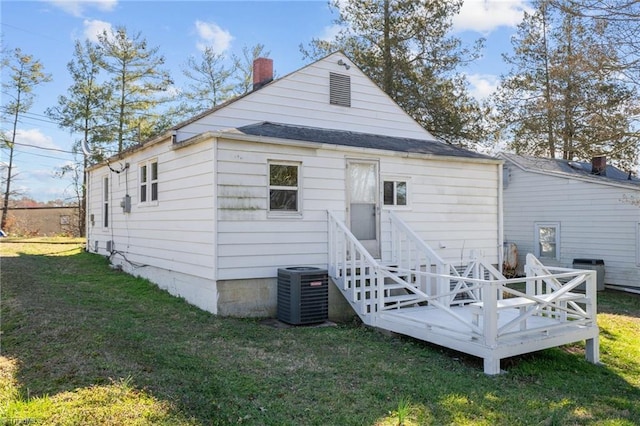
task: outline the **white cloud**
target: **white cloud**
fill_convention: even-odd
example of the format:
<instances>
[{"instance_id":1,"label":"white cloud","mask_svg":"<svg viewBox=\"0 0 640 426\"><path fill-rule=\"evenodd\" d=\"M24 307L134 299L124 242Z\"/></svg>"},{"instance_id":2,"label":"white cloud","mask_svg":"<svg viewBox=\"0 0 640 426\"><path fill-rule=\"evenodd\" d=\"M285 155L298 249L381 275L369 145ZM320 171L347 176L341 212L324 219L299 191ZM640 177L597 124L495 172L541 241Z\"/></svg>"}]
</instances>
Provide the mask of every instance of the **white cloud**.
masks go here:
<instances>
[{"instance_id":1,"label":"white cloud","mask_svg":"<svg viewBox=\"0 0 640 426\"><path fill-rule=\"evenodd\" d=\"M86 9L96 9L103 12L109 12L115 9L118 3L118 0L49 0L51 4L76 17L82 17Z\"/></svg>"},{"instance_id":2,"label":"white cloud","mask_svg":"<svg viewBox=\"0 0 640 426\"><path fill-rule=\"evenodd\" d=\"M485 74L469 74L465 76L469 82L470 86L470 94L474 97L479 100L483 100L489 97L497 89L499 77L495 75Z\"/></svg>"},{"instance_id":3,"label":"white cloud","mask_svg":"<svg viewBox=\"0 0 640 426\"><path fill-rule=\"evenodd\" d=\"M53 141L51 137L42 133L39 129L18 129L16 132L16 139L15 139L18 144L28 145L34 147L54 149L61 149Z\"/></svg>"},{"instance_id":4,"label":"white cloud","mask_svg":"<svg viewBox=\"0 0 640 426\"><path fill-rule=\"evenodd\" d=\"M335 25L328 26L323 29L323 33L320 35L319 39L324 41L328 41L329 42L334 41L335 38L344 27L340 25L334 24Z\"/></svg>"},{"instance_id":5,"label":"white cloud","mask_svg":"<svg viewBox=\"0 0 640 426\"><path fill-rule=\"evenodd\" d=\"M102 34L105 30L109 34L112 28L111 24L107 22L98 20L90 20L86 19L83 23L84 29L84 37L89 40L93 42L98 42L98 35Z\"/></svg>"},{"instance_id":6,"label":"white cloud","mask_svg":"<svg viewBox=\"0 0 640 426\"><path fill-rule=\"evenodd\" d=\"M215 52L220 54L227 50L230 46L231 42L234 38L228 31L221 28L216 24L212 22L204 22L199 20L195 22L196 31L200 39L196 45L199 50L204 51L207 47L211 47Z\"/></svg>"},{"instance_id":7,"label":"white cloud","mask_svg":"<svg viewBox=\"0 0 640 426\"><path fill-rule=\"evenodd\" d=\"M525 0L465 0L459 14L453 18L453 27L455 31L464 31L469 30L487 34L497 28L502 26L513 27L517 26L522 20L524 12L532 10Z\"/></svg>"}]
</instances>

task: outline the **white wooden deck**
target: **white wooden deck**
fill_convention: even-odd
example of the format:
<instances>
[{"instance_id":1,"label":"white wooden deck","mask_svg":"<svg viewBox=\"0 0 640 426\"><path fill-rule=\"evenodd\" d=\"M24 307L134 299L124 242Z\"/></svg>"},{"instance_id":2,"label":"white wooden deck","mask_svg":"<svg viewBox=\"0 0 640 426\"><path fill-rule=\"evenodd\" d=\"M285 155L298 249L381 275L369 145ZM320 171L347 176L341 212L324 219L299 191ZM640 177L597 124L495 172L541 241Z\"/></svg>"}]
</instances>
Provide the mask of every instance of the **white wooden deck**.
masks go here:
<instances>
[{"instance_id":1,"label":"white wooden deck","mask_svg":"<svg viewBox=\"0 0 640 426\"><path fill-rule=\"evenodd\" d=\"M443 261L402 222L392 216L392 235L395 252L385 264L371 257L342 223L330 214L330 252L329 273L334 284L338 287L365 324L398 333L483 358L485 374L500 374L500 359L584 340L586 344L586 359L594 363L599 362L598 329L596 321L596 271L589 271L545 267L532 255L527 255L526 278L508 280L492 266L478 259L473 260L464 268L454 268ZM576 291L580 286L584 286L585 292Z\"/></svg>"},{"instance_id":2,"label":"white wooden deck","mask_svg":"<svg viewBox=\"0 0 640 426\"><path fill-rule=\"evenodd\" d=\"M598 339L598 328L590 325L568 323L558 319L540 316L532 316L527 319L527 333L513 333L498 339L494 347L489 345L482 335L469 332L468 327L457 321L452 321L451 316L441 309L424 306L381 312L372 325L390 331L399 333L485 359L484 369L487 374L496 374L501 372L499 363L501 359L580 341ZM501 311L498 320L498 327L503 327L520 316L518 308L510 308ZM459 316L472 322L474 310L468 306L460 306L451 308ZM480 327L484 325L481 318Z\"/></svg>"}]
</instances>

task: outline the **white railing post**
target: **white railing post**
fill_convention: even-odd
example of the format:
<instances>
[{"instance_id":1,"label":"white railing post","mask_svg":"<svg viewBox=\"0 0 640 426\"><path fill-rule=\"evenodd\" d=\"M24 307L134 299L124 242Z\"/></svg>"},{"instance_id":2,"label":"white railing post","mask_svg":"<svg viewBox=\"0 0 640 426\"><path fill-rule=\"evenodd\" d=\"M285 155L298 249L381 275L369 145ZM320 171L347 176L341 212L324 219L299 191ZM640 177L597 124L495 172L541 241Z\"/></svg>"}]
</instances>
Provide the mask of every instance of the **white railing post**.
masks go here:
<instances>
[{"instance_id":1,"label":"white railing post","mask_svg":"<svg viewBox=\"0 0 640 426\"><path fill-rule=\"evenodd\" d=\"M497 290L495 281L490 281L485 283L482 293L483 311L483 329L485 344L490 347L493 348L497 346L498 321L497 300Z\"/></svg>"}]
</instances>

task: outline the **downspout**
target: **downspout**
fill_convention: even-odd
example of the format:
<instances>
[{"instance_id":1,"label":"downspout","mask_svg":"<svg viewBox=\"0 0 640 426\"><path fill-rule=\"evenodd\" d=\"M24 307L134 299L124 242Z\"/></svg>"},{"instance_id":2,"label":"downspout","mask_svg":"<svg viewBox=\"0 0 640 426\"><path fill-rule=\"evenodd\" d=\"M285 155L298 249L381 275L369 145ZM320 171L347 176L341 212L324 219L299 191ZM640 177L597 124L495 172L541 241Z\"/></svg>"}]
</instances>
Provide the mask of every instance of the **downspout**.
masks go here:
<instances>
[{"instance_id":1,"label":"downspout","mask_svg":"<svg viewBox=\"0 0 640 426\"><path fill-rule=\"evenodd\" d=\"M503 161L497 167L498 193L498 213L497 217L498 223L497 222L498 234L498 270L503 274L504 252L504 236L503 213Z\"/></svg>"}]
</instances>

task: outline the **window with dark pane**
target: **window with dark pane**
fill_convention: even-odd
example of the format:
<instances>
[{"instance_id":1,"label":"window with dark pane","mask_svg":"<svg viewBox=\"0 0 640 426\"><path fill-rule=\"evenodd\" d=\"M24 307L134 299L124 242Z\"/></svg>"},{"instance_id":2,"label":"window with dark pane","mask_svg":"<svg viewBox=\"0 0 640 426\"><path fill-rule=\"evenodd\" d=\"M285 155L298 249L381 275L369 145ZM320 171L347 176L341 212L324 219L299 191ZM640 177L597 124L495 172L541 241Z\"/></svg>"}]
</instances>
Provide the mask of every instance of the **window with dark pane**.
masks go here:
<instances>
[{"instance_id":1,"label":"window with dark pane","mask_svg":"<svg viewBox=\"0 0 640 426\"><path fill-rule=\"evenodd\" d=\"M150 179L151 187L151 201L157 201L158 199L158 164L157 162L153 162L150 166L151 166L151 175Z\"/></svg>"},{"instance_id":2,"label":"window with dark pane","mask_svg":"<svg viewBox=\"0 0 640 426\"><path fill-rule=\"evenodd\" d=\"M269 164L269 207L270 211L274 211L295 212L299 210L298 193L298 175L299 169L298 165L282 164Z\"/></svg>"},{"instance_id":3,"label":"window with dark pane","mask_svg":"<svg viewBox=\"0 0 640 426\"><path fill-rule=\"evenodd\" d=\"M147 185L148 181L147 172L147 165L142 165L140 168L140 202L146 202L147 200Z\"/></svg>"},{"instance_id":4,"label":"window with dark pane","mask_svg":"<svg viewBox=\"0 0 640 426\"><path fill-rule=\"evenodd\" d=\"M383 184L383 189L384 193L383 194L384 204L387 205L393 205L394 203L394 182L389 181L385 181Z\"/></svg>"},{"instance_id":5,"label":"window with dark pane","mask_svg":"<svg viewBox=\"0 0 640 426\"><path fill-rule=\"evenodd\" d=\"M105 177L103 181L103 225L105 228L109 226L109 178Z\"/></svg>"},{"instance_id":6,"label":"window with dark pane","mask_svg":"<svg viewBox=\"0 0 640 426\"><path fill-rule=\"evenodd\" d=\"M384 181L383 186L383 199L384 205L395 206L407 206L407 183L403 181Z\"/></svg>"}]
</instances>

